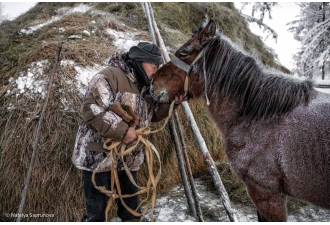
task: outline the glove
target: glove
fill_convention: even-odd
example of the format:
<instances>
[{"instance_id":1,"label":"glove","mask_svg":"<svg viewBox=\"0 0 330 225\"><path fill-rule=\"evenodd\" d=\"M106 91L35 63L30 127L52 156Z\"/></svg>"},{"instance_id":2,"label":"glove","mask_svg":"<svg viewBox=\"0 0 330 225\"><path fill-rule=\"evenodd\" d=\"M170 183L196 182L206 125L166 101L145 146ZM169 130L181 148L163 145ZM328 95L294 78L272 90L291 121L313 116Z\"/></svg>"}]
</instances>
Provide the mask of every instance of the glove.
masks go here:
<instances>
[{"instance_id":1,"label":"glove","mask_svg":"<svg viewBox=\"0 0 330 225\"><path fill-rule=\"evenodd\" d=\"M134 112L131 106L129 105L122 105L118 102L115 102L108 108L112 111L118 115L126 122L131 126L129 127L134 127L139 124L139 119L137 115Z\"/></svg>"}]
</instances>

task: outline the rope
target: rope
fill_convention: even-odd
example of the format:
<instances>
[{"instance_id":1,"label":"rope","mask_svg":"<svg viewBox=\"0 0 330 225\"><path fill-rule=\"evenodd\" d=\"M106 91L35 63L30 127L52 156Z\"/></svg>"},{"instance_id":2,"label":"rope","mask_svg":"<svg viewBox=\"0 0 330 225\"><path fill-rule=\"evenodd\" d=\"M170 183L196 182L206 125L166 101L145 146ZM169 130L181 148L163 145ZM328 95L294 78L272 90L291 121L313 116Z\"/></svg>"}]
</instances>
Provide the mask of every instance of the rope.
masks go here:
<instances>
[{"instance_id":1,"label":"rope","mask_svg":"<svg viewBox=\"0 0 330 225\"><path fill-rule=\"evenodd\" d=\"M108 203L105 212L106 221L108 221L108 214L114 204L115 200L119 198L123 206L133 215L139 217L146 214L151 204L151 213L152 215L151 220L153 223L154 219L153 213L156 200L156 188L158 183L160 179L161 171L161 162L159 153L153 144L145 138L143 136L159 132L164 128L173 112L174 106L174 100L170 106L169 112L167 117L162 127L156 130L151 131L149 127L145 127L135 130L138 138L134 146L129 147L131 148L126 149L126 144L119 141L114 142L109 146L106 145L113 140L107 138L103 144L103 148L109 151L109 153L105 159L101 162L95 170L93 170L92 179L93 184L96 189L110 197L109 198ZM124 156L132 152L137 146L141 141L145 146L144 152L146 157L148 168L149 177L146 186L144 187L137 185L127 165L124 160ZM117 159L118 155L120 157L123 163L124 169L131 182L140 190L135 193L123 195L121 192L120 184L117 171ZM108 190L103 186L97 186L95 179L95 175L101 166L105 164L109 160L111 160L111 171L110 169L111 177L110 190ZM147 193L146 198L141 201L138 207L134 210L127 206L122 199L142 194ZM155 178L153 170L153 165L154 157L153 153L156 155L159 163L159 169ZM140 206L146 202L146 206L142 213L137 212ZM152 192L150 200L149 197L149 193Z\"/></svg>"},{"instance_id":2,"label":"rope","mask_svg":"<svg viewBox=\"0 0 330 225\"><path fill-rule=\"evenodd\" d=\"M207 88L207 79L206 74L205 59L205 54L203 58L204 59L203 62L203 66L204 80L205 84L204 85L205 90L205 94L207 105L208 107L210 104L210 102L208 97Z\"/></svg>"}]
</instances>

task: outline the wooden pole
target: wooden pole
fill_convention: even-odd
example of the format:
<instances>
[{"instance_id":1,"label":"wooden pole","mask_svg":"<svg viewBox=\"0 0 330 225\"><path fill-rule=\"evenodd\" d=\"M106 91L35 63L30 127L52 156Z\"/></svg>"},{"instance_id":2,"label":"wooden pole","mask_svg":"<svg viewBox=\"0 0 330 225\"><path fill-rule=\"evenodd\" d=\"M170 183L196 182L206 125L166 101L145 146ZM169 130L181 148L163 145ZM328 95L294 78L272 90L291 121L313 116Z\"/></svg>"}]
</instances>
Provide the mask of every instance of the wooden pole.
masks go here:
<instances>
[{"instance_id":1,"label":"wooden pole","mask_svg":"<svg viewBox=\"0 0 330 225\"><path fill-rule=\"evenodd\" d=\"M192 214L196 219L197 222L198 220L198 218L196 213L196 209L195 209L193 200L189 187L185 170L179 142L177 133L175 127L173 116L171 116L169 120L169 126L171 135L173 140L175 144L175 146L178 162L180 172L185 193L190 211L192 212Z\"/></svg>"},{"instance_id":2,"label":"wooden pole","mask_svg":"<svg viewBox=\"0 0 330 225\"><path fill-rule=\"evenodd\" d=\"M196 219L197 222L199 218L197 216L196 209L194 206L194 202L192 198L192 195L189 188L187 177L185 170L184 162L182 156L181 150L177 133L175 128L175 124L173 120L173 116L171 116L168 124L171 135L174 142L177 157L178 161L179 169L184 189L187 201L190 211L192 214ZM150 4L146 3L142 3L143 8L148 22L149 30L152 41L154 44L159 46L159 39L155 37L154 25L152 22L154 18L152 13L151 12L152 9ZM164 62L165 62L165 58L163 57Z\"/></svg>"},{"instance_id":3,"label":"wooden pole","mask_svg":"<svg viewBox=\"0 0 330 225\"><path fill-rule=\"evenodd\" d=\"M184 137L180 124L179 117L177 111L175 111L174 114L175 119L177 127L181 141L182 149L183 154L185 163L187 168L187 171L192 192L195 204L195 206L199 222L204 222L204 221L200 205L199 200L199 198L196 189L192 172L188 155L187 150L186 143L185 145Z\"/></svg>"},{"instance_id":4,"label":"wooden pole","mask_svg":"<svg viewBox=\"0 0 330 225\"><path fill-rule=\"evenodd\" d=\"M205 161L208 168L207 168L212 177L213 180L218 192L219 192L222 202L227 214L230 221L234 222L238 222L236 215L231 207L229 198L227 193L224 187L219 174L217 170L213 160L208 150L204 140L199 130L192 113L189 106L187 102L182 102L181 105L185 113L187 119L193 132L197 142L199 146ZM163 50L165 60L167 63L170 59L161 36L155 20L152 20L153 25L156 37L159 41L162 52ZM148 3L150 12L153 16L153 11L150 3Z\"/></svg>"},{"instance_id":5,"label":"wooden pole","mask_svg":"<svg viewBox=\"0 0 330 225\"><path fill-rule=\"evenodd\" d=\"M220 195L222 202L230 221L234 222L238 222L237 218L232 208L231 207L229 198L225 188L222 182L219 174L212 158L207 148L205 141L202 136L199 130L192 113L187 102L182 102L181 105L184 111L186 117L188 121L196 139L200 149L203 155L205 163L207 166L207 168L212 177L215 186L217 190Z\"/></svg>"},{"instance_id":6,"label":"wooden pole","mask_svg":"<svg viewBox=\"0 0 330 225\"><path fill-rule=\"evenodd\" d=\"M159 46L163 54L165 61L165 63L169 61L170 61L170 59L166 49L165 45L161 36L155 20L153 14L154 16L153 11L150 2L148 2L149 9L152 20L154 30L156 38L158 42L158 46Z\"/></svg>"},{"instance_id":7,"label":"wooden pole","mask_svg":"<svg viewBox=\"0 0 330 225\"><path fill-rule=\"evenodd\" d=\"M53 64L52 70L48 86L47 94L46 98L38 125L37 132L33 145L33 150L31 159L30 163L25 182L24 183L24 188L22 192L22 195L20 204L18 212L18 215L22 214L26 198L28 188L33 168L36 156L38 143L40 138L41 130L42 125L49 98L52 87L54 76L56 69L56 67L58 63L61 50L62 49L63 37L62 37L58 45L55 56L55 60ZM16 222L21 222L22 217L18 216Z\"/></svg>"},{"instance_id":8,"label":"wooden pole","mask_svg":"<svg viewBox=\"0 0 330 225\"><path fill-rule=\"evenodd\" d=\"M147 20L150 33L150 37L151 37L153 43L157 45L157 43L156 39L153 25L152 21L152 17L150 16L150 12L149 8L150 9L147 3L146 2L142 2L141 4L144 10L145 15Z\"/></svg>"}]
</instances>

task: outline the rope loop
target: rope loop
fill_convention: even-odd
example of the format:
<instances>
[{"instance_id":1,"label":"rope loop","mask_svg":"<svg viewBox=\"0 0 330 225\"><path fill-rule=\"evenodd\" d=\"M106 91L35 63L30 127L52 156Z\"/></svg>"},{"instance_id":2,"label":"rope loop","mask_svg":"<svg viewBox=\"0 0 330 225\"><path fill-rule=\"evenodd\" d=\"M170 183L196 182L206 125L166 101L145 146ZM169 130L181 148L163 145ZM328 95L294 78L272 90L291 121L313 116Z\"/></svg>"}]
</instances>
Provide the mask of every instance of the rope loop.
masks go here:
<instances>
[{"instance_id":1,"label":"rope loop","mask_svg":"<svg viewBox=\"0 0 330 225\"><path fill-rule=\"evenodd\" d=\"M110 197L105 212L106 221L108 221L108 214L114 204L115 200L119 198L123 206L133 215L139 217L146 214L151 204L151 221L154 222L154 208L156 200L156 188L161 176L161 162L159 153L153 144L144 137L150 134L156 133L160 131L164 128L173 112L175 100L170 104L170 107L168 115L162 127L153 131L148 127L144 127L136 130L137 140L134 145L126 149L127 145L119 141L115 141L109 147L108 145L112 140L108 137L103 144L103 148L109 151L109 153L105 159L99 164L97 168L93 170L92 178L92 182L95 188ZM132 152L137 147L140 142L145 145L144 151L147 163L149 177L145 187L137 185L127 165L124 160L124 156ZM125 171L132 184L138 188L137 193L123 195L121 192L120 184L117 171L117 157L120 157ZM101 166L104 164L111 159L111 166L110 170L111 176L110 190L108 190L103 186L97 186L95 179L95 175ZM132 209L126 205L122 199L138 195L143 194L145 192L147 196L140 203L136 209ZM159 164L158 172L155 178L154 171L154 156L155 154ZM139 214L138 210L145 202L146 206L143 211Z\"/></svg>"}]
</instances>

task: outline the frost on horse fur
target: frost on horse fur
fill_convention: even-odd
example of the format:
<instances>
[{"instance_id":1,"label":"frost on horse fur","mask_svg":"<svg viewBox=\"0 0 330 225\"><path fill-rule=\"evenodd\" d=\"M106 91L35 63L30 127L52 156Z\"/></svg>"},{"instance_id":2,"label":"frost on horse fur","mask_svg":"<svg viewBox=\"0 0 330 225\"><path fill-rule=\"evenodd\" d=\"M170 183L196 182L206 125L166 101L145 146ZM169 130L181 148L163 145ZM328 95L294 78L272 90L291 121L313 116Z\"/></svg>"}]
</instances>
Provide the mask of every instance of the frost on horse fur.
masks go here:
<instances>
[{"instance_id":1,"label":"frost on horse fur","mask_svg":"<svg viewBox=\"0 0 330 225\"><path fill-rule=\"evenodd\" d=\"M204 50L203 56L192 68L189 79L188 99L206 96L210 99L209 112L224 137L226 155L234 172L244 183L251 199L257 207L260 220L275 221L286 221L286 196L291 196L330 210L330 95L318 92L314 89L311 81L300 81L276 71L267 70L254 59L233 46L228 38L216 30L216 23L211 20L203 24L195 35L176 51L175 56L190 65L199 53ZM151 91L155 99L162 102L167 102L184 93L184 82L186 75L184 71L170 62L159 69L155 75L151 87Z\"/></svg>"}]
</instances>

